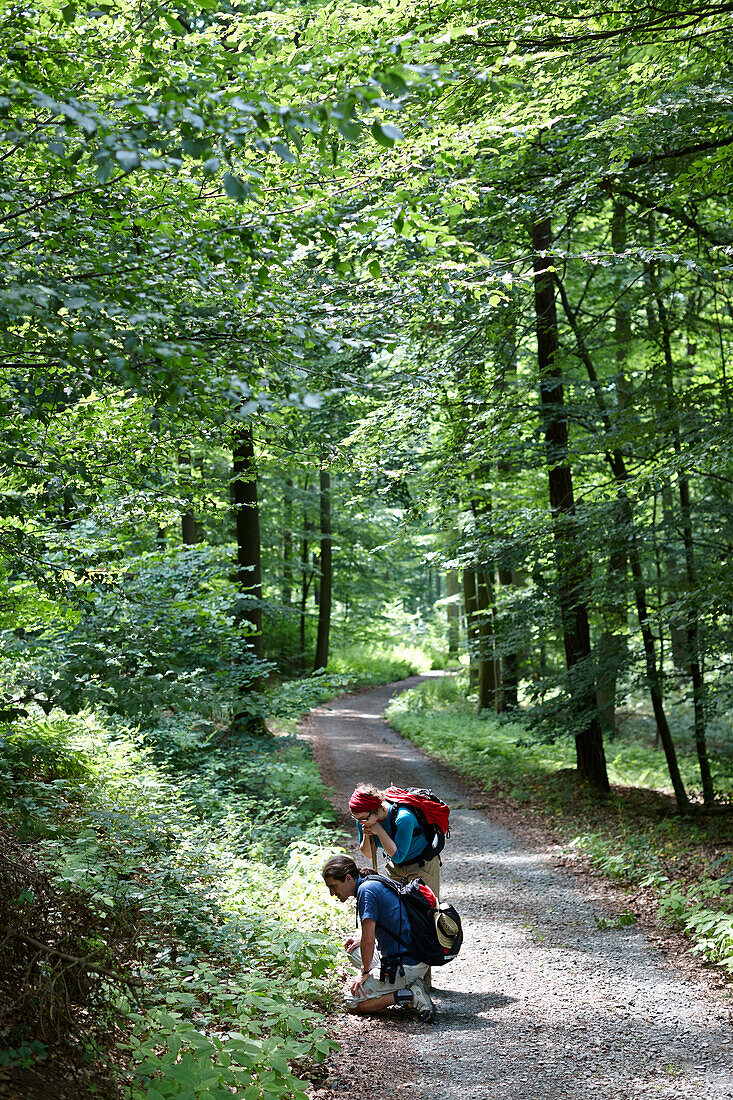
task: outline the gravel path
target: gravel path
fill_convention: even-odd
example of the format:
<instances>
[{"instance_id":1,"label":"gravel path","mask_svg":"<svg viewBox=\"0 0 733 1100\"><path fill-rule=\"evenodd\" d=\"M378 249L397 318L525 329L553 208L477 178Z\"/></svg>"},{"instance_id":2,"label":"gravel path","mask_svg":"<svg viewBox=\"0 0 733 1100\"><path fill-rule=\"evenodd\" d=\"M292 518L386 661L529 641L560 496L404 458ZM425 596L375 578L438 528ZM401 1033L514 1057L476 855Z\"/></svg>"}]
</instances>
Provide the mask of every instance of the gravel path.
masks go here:
<instances>
[{"instance_id":1,"label":"gravel path","mask_svg":"<svg viewBox=\"0 0 733 1100\"><path fill-rule=\"evenodd\" d=\"M442 895L456 904L464 921L465 945L457 961L434 973L438 1022L427 1026L398 1011L375 1019L340 1018L336 1024L342 1048L314 1095L329 1100L374 1100L397 1097L407 1100L549 1100L553 1098L628 1100L651 1098L733 1098L733 1036L730 995L710 990L703 981L674 967L638 927L620 927L608 887L572 876L557 866L551 845L533 844L491 821L487 798L391 730L381 718L390 696L420 680L415 678L338 700L313 710L303 725L345 828L352 832L346 801L357 781L433 787L451 806L452 835L445 852Z\"/></svg>"}]
</instances>

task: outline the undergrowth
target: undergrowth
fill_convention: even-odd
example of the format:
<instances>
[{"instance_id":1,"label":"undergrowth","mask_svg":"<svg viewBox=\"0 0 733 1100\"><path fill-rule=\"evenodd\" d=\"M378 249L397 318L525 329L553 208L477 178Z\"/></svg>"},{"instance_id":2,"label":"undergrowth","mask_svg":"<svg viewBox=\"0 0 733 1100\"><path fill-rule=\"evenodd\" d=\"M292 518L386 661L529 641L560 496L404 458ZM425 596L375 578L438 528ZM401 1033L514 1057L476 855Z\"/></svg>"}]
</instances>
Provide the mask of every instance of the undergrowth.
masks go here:
<instances>
[{"instance_id":1,"label":"undergrowth","mask_svg":"<svg viewBox=\"0 0 733 1100\"><path fill-rule=\"evenodd\" d=\"M339 674L347 677L349 684L353 686L364 686L394 682L418 673L428 671L430 667L430 658L419 646L413 645L385 644L381 645L370 643L360 645L338 645L330 655L328 668L329 674Z\"/></svg>"},{"instance_id":2,"label":"undergrowth","mask_svg":"<svg viewBox=\"0 0 733 1100\"><path fill-rule=\"evenodd\" d=\"M612 794L605 797L580 784L572 771L575 765L574 745L567 737L551 742L534 740L519 718L511 721L478 714L465 694L465 681L456 677L426 682L394 699L387 711L388 720L400 732L440 760L481 782L486 790L540 809L570 848L584 853L601 871L623 883L652 893L662 920L690 934L696 954L733 974L733 861L730 854L733 826L730 817L682 821L674 812L663 754L646 737L622 734L605 745ZM700 778L694 753L682 751L678 762L687 787L693 791ZM719 787L727 791L729 768L725 758L713 758Z\"/></svg>"},{"instance_id":3,"label":"undergrowth","mask_svg":"<svg viewBox=\"0 0 733 1100\"><path fill-rule=\"evenodd\" d=\"M307 749L292 738L242 738L232 745L219 745L208 724L172 719L146 734L89 711L71 717L59 711L20 720L0 740L0 811L3 828L16 846L0 865L5 881L0 916L3 929L0 1034L5 1040L4 1063L19 1079L58 1054L62 1035L68 1049L83 1041L96 1058L114 1040L117 1051L109 1063L133 1100L187 1097L196 1100L224 1100L234 1093L248 1100L304 1096L301 1070L324 1059L332 1046L321 1013L335 1002L334 933L343 919L320 885L319 868L326 854L332 812Z\"/></svg>"}]
</instances>

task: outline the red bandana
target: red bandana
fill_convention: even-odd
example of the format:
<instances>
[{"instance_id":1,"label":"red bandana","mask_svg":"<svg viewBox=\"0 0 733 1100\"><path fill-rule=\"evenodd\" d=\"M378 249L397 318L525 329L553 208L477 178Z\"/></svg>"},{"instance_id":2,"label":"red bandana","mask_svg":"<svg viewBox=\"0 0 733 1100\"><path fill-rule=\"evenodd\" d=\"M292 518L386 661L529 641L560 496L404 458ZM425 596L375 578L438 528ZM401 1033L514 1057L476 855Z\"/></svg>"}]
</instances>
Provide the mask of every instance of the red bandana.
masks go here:
<instances>
[{"instance_id":1,"label":"red bandana","mask_svg":"<svg viewBox=\"0 0 733 1100\"><path fill-rule=\"evenodd\" d=\"M376 796L357 790L355 790L349 800L349 808L352 814L363 813L368 814L380 808L381 804L381 800Z\"/></svg>"}]
</instances>

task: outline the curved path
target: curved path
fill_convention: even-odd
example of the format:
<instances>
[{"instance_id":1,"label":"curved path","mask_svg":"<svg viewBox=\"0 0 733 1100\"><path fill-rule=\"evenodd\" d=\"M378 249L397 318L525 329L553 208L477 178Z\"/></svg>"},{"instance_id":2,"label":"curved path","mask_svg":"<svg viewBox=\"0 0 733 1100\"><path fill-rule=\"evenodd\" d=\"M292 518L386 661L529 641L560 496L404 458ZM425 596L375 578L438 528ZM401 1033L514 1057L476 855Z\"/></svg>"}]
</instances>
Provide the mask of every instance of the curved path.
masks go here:
<instances>
[{"instance_id":1,"label":"curved path","mask_svg":"<svg viewBox=\"0 0 733 1100\"><path fill-rule=\"evenodd\" d=\"M313 1094L331 1100L429 1100L650 1100L654 1098L733 1099L733 1036L730 995L713 993L699 980L674 968L636 927L620 927L602 886L581 885L556 865L548 848L535 848L491 820L486 797L392 731L380 717L393 694L420 681L416 678L337 700L313 710L301 727L330 786L343 826L351 830L346 799L358 781L432 787L451 804L452 837L445 851L442 894L456 904L464 919L465 947L456 962L434 973L438 1021L429 1026L396 1011L374 1020L346 1017L338 1023L342 1051L329 1066L329 1077Z\"/></svg>"}]
</instances>

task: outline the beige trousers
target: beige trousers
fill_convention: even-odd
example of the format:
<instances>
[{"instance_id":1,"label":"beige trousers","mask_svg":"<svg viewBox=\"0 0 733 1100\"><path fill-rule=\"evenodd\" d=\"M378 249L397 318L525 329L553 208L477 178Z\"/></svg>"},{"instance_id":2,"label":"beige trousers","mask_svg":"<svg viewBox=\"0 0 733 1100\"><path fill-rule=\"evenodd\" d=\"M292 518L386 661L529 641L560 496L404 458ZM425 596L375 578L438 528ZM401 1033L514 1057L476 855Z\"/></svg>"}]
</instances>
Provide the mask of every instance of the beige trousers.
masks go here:
<instances>
[{"instance_id":1,"label":"beige trousers","mask_svg":"<svg viewBox=\"0 0 733 1100\"><path fill-rule=\"evenodd\" d=\"M404 879L410 881L419 878L435 893L436 897L440 897L440 858L436 856L432 859L425 862L422 866L417 862L395 865L390 859L385 866L386 876L397 881Z\"/></svg>"}]
</instances>

